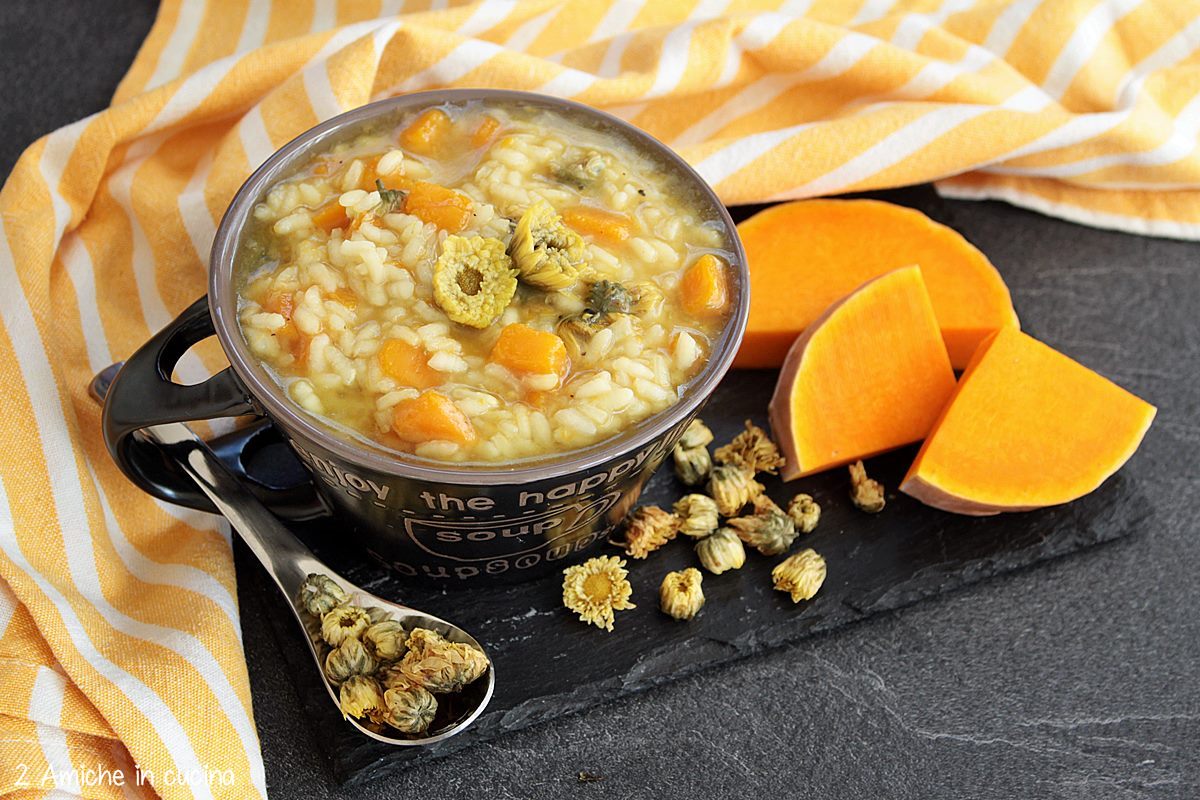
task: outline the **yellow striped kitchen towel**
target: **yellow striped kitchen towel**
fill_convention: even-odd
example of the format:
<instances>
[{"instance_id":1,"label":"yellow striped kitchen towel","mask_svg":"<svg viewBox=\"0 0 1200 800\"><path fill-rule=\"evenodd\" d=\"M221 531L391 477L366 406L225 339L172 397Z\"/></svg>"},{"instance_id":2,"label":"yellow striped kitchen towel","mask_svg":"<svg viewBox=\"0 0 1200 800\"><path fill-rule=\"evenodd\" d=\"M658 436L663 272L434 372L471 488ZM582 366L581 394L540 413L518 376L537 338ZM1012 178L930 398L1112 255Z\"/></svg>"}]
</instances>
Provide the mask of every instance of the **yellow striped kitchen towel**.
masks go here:
<instances>
[{"instance_id":1,"label":"yellow striped kitchen towel","mask_svg":"<svg viewBox=\"0 0 1200 800\"><path fill-rule=\"evenodd\" d=\"M437 0L164 0L157 21L108 109L49 135L26 150L0 195L0 413L5 447L0 448L0 792L14 797L255 798L267 793L242 649L228 534L212 518L155 502L132 487L110 461L99 436L99 413L84 389L93 373L128 354L205 290L205 261L216 224L239 183L273 150L316 122L376 98L446 85L519 88L572 97L631 120L683 153L731 204L935 181L951 197L997 198L1084 223L1162 236L1200 239L1200 0L485 0L465 4ZM211 352L199 352L180 366L185 381L220 366Z\"/></svg>"}]
</instances>

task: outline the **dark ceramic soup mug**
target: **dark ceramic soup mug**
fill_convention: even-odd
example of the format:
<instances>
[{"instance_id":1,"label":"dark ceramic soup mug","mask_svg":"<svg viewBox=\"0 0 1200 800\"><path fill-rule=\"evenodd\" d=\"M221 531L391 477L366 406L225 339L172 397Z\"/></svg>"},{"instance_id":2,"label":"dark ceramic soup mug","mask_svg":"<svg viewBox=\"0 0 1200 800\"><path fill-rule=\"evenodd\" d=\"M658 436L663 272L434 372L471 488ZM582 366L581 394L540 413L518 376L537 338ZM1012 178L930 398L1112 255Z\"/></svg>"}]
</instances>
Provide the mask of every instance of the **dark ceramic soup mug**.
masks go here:
<instances>
[{"instance_id":1,"label":"dark ceramic soup mug","mask_svg":"<svg viewBox=\"0 0 1200 800\"><path fill-rule=\"evenodd\" d=\"M489 90L447 90L414 94L373 103L328 120L290 142L255 171L236 194L217 231L211 255L209 292L130 358L110 387L104 415L104 432L110 452L127 475L144 490L163 500L207 511L216 511L167 455L135 433L157 423L250 415L268 418L312 475L287 488L250 482L255 493L282 518L299 520L324 515L380 560L403 574L468 585L487 578L524 579L558 567L603 539L635 503L643 487L730 366L744 332L749 304L746 259L729 215L709 187L682 159L656 140L623 121L577 103L529 93ZM249 218L272 184L293 174L314 155L355 134L362 126L426 107L473 101L544 108L622 139L656 161L692 195L698 218L718 220L725 226L734 284L730 315L700 373L683 387L678 402L612 438L575 451L506 463L443 463L399 453L338 432L292 402L248 347L238 326L238 291L244 280L236 258ZM215 333L232 366L203 383L187 386L170 379L176 362L191 345Z\"/></svg>"}]
</instances>

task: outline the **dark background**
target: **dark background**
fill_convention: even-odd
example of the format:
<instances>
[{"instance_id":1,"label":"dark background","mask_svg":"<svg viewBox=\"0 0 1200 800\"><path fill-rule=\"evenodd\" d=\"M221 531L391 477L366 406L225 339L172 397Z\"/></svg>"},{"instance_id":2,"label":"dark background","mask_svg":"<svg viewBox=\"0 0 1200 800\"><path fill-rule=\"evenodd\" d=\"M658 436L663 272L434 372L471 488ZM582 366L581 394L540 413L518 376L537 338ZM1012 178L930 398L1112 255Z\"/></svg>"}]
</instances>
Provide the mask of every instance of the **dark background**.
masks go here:
<instances>
[{"instance_id":1,"label":"dark background","mask_svg":"<svg viewBox=\"0 0 1200 800\"><path fill-rule=\"evenodd\" d=\"M1149 529L1111 545L933 601L517 734L414 769L357 797L729 797L753 794L837 798L1194 798L1200 795L1200 626L1196 613L1200 551L1196 546L1200 427L1200 246L1088 229L999 204L943 201L924 188L889 195L956 227L990 256L1008 280L1025 329L1160 406L1160 416L1125 474L1137 480L1158 511ZM22 149L43 133L103 108L152 22L156 4L145 0L0 0L0 175L6 175ZM256 714L273 798L340 798L298 707L259 603L247 603L244 625ZM239 579L259 584L264 578L239 551ZM604 776L599 783L577 784L581 769Z\"/></svg>"}]
</instances>

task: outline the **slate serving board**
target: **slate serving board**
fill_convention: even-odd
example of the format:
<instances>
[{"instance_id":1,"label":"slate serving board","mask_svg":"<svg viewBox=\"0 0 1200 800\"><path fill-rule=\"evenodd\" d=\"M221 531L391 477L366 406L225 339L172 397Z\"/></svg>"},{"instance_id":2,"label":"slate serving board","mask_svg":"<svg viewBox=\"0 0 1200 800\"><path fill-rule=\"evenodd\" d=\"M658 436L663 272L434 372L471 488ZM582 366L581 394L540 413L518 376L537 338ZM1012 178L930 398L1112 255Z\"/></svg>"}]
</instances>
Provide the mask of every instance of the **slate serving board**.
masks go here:
<instances>
[{"instance_id":1,"label":"slate serving board","mask_svg":"<svg viewBox=\"0 0 1200 800\"><path fill-rule=\"evenodd\" d=\"M454 591L416 584L387 573L347 544L345 533L324 523L295 526L298 534L333 568L370 591L457 622L486 644L496 670L496 692L487 711L468 732L429 748L391 748L364 737L342 722L319 681L300 634L281 598L260 581L257 600L267 607L282 655L313 728L314 738L327 753L336 777L350 786L379 781L420 759L436 758L466 746L775 647L1009 571L1115 539L1145 527L1152 510L1134 482L1118 474L1090 496L1060 508L988 518L959 517L930 509L894 491L916 449L907 449L868 461L868 471L888 488L888 508L874 517L854 509L848 498L849 477L842 468L786 485L768 476L764 481L771 496L782 505L797 491L811 492L824 509L817 531L798 540L793 550L811 546L826 558L829 575L817 597L797 605L771 587L770 570L782 557L766 558L750 550L744 568L718 576L704 574L705 608L692 622L676 622L657 610L657 588L665 572L698 564L689 542L680 537L644 561L629 561L637 609L618 613L615 631L610 634L582 624L561 605L561 582L557 574L521 585ZM777 374L773 371L731 371L701 414L721 443L731 438L748 418L766 426L765 409ZM668 505L684 491L667 465L647 485L642 502ZM289 455L270 453L274 469ZM620 552L607 544L588 555Z\"/></svg>"}]
</instances>

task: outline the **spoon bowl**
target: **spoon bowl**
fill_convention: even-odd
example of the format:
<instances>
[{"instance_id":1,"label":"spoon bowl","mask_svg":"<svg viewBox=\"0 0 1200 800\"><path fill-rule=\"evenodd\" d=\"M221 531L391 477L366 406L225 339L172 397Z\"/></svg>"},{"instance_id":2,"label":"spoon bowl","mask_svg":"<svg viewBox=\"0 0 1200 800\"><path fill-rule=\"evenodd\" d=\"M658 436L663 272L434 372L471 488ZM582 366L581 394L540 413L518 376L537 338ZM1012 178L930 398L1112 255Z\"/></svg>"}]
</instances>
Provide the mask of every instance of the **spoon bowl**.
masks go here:
<instances>
[{"instance_id":1,"label":"spoon bowl","mask_svg":"<svg viewBox=\"0 0 1200 800\"><path fill-rule=\"evenodd\" d=\"M255 497L192 430L182 423L169 423L152 426L139 433L155 443L167 458L174 459L219 509L262 564L285 597L304 635L318 672L336 709L341 713L338 689L325 674L322 642L314 629L314 619L299 603L301 585L310 574L320 574L334 581L357 606L382 608L407 631L422 627L435 632L452 642L467 644L486 654L481 644L463 629L433 615L380 598L346 580L323 563ZM342 715L360 732L380 742L398 746L423 746L457 735L478 718L494 694L495 679L491 658L485 673L456 693L438 695L438 710L427 732L410 736L387 726L365 723L353 717ZM89 394L101 405L122 363L109 366L95 376L89 386Z\"/></svg>"}]
</instances>

